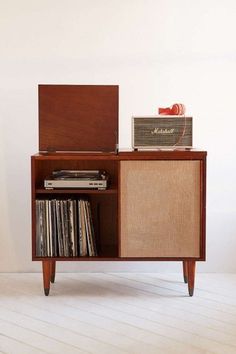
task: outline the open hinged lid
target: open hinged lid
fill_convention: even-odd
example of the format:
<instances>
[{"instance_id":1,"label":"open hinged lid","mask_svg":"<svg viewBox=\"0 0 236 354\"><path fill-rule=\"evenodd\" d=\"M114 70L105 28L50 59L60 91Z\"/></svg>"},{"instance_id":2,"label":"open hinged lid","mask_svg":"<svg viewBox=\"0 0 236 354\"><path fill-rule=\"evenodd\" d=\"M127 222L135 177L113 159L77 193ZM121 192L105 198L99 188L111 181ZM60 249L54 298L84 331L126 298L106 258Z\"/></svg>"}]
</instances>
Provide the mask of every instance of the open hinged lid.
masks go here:
<instances>
[{"instance_id":1,"label":"open hinged lid","mask_svg":"<svg viewBox=\"0 0 236 354\"><path fill-rule=\"evenodd\" d=\"M76 151L117 152L118 134L118 91L119 87L114 85L39 85L39 152Z\"/></svg>"}]
</instances>

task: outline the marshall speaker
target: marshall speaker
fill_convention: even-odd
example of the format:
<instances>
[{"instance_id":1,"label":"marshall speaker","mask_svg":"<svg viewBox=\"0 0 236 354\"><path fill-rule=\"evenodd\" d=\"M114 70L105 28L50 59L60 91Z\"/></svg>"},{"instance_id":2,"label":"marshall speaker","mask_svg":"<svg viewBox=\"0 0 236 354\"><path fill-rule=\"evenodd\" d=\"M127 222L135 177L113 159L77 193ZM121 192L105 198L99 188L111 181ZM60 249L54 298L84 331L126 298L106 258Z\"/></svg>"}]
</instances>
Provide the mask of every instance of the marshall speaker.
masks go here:
<instances>
[{"instance_id":1,"label":"marshall speaker","mask_svg":"<svg viewBox=\"0 0 236 354\"><path fill-rule=\"evenodd\" d=\"M192 117L178 116L171 116L142 117L133 117L132 127L133 143L133 149L169 148L181 147L184 148L192 148Z\"/></svg>"}]
</instances>

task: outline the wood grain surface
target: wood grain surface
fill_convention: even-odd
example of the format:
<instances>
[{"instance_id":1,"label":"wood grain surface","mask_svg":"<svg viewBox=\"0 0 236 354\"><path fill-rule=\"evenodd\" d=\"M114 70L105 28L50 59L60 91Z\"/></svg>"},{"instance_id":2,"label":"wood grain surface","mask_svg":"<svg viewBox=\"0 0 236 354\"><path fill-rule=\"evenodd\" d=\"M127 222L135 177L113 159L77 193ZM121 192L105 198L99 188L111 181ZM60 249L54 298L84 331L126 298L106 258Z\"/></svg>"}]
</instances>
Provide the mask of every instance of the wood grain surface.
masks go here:
<instances>
[{"instance_id":1,"label":"wood grain surface","mask_svg":"<svg viewBox=\"0 0 236 354\"><path fill-rule=\"evenodd\" d=\"M118 86L112 85L39 85L39 151L115 151L118 140Z\"/></svg>"}]
</instances>

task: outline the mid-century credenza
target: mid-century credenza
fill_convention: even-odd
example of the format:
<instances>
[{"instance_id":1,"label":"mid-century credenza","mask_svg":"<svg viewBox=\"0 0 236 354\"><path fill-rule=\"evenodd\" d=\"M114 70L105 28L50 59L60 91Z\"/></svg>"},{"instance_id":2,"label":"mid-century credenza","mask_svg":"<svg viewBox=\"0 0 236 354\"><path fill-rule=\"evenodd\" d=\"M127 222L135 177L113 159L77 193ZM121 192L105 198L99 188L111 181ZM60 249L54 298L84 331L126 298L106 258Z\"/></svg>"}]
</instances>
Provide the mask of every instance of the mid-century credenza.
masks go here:
<instances>
[{"instance_id":1,"label":"mid-century credenza","mask_svg":"<svg viewBox=\"0 0 236 354\"><path fill-rule=\"evenodd\" d=\"M32 179L32 261L42 261L45 296L49 294L50 283L54 283L56 262L64 261L182 261L184 280L188 284L189 296L193 295L194 288L195 266L196 261L205 261L206 188L206 152L193 149L186 150L117 152L118 122L118 103L117 86L103 86L99 100L95 99L98 86L86 87L80 103L80 87L41 85L39 92L39 105L40 109L39 122L39 153L31 157ZM54 257L40 257L36 255L36 200L45 199L70 198L77 199L85 196L90 202L98 252L98 256ZM104 170L110 175L110 184L106 190L89 189L44 189L44 180L56 170ZM78 108L83 114L78 116ZM100 100L106 103L100 105ZM53 103L55 98L58 104ZM87 151L91 145L91 151ZM111 121L106 125L107 120Z\"/></svg>"}]
</instances>

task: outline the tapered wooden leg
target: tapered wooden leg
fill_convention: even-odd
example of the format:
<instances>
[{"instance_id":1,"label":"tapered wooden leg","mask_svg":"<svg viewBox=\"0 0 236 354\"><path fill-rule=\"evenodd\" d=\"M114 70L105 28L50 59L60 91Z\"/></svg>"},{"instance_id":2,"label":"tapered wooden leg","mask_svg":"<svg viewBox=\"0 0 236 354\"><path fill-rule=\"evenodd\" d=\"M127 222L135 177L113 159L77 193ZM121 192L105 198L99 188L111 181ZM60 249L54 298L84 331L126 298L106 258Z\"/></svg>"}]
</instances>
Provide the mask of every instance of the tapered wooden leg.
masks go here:
<instances>
[{"instance_id":1,"label":"tapered wooden leg","mask_svg":"<svg viewBox=\"0 0 236 354\"><path fill-rule=\"evenodd\" d=\"M54 283L55 281L56 264L56 261L51 261L51 274L50 279L51 283Z\"/></svg>"},{"instance_id":2,"label":"tapered wooden leg","mask_svg":"<svg viewBox=\"0 0 236 354\"><path fill-rule=\"evenodd\" d=\"M195 272L195 263L197 262L193 261L187 261L188 265L188 285L189 295L192 296L193 296L194 290Z\"/></svg>"},{"instance_id":3,"label":"tapered wooden leg","mask_svg":"<svg viewBox=\"0 0 236 354\"><path fill-rule=\"evenodd\" d=\"M187 283L188 283L188 265L187 261L183 261L183 272L184 282Z\"/></svg>"},{"instance_id":4,"label":"tapered wooden leg","mask_svg":"<svg viewBox=\"0 0 236 354\"><path fill-rule=\"evenodd\" d=\"M45 296L47 296L49 295L50 287L51 268L51 261L45 260L46 261L42 261L43 274L43 278L44 290Z\"/></svg>"}]
</instances>

